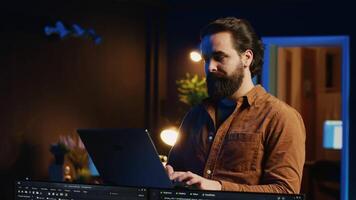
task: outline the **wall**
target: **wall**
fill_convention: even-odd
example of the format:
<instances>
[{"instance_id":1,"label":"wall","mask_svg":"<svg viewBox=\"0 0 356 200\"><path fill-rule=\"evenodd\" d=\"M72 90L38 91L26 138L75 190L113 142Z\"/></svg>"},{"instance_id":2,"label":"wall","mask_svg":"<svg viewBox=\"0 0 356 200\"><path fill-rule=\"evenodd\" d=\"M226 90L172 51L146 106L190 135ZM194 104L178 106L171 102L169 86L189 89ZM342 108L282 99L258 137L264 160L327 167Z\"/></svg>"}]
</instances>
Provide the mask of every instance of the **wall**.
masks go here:
<instances>
[{"instance_id":1,"label":"wall","mask_svg":"<svg viewBox=\"0 0 356 200\"><path fill-rule=\"evenodd\" d=\"M153 79L146 79L158 70L160 78L152 77L157 79L165 79L164 66L164 56L159 55L164 47L160 38L156 39L147 36L156 22L160 24L160 16L158 12L152 17L155 6L138 5L127 3L109 2L92 4L85 2L54 4L32 3L26 3L21 6L11 5L1 14L0 51L0 64L1 68L0 79L1 90L0 107L0 170L2 199L10 199L12 182L16 178L22 179L26 177L39 180L46 180L48 176L48 167L53 158L49 150L50 144L56 142L60 135L75 133L77 128L88 128L92 127L105 128L125 128L129 127L140 128L152 127L159 119L148 121L146 115L156 111L159 107L152 109L152 105L147 103L147 88L151 88L151 92L156 91L157 97L153 101L159 101L164 95L164 87L158 89L160 82L155 85ZM69 37L62 40L56 35L48 37L44 35L44 26L49 25L53 27L57 20L61 20L67 27L75 23L85 28L93 28L103 39L102 44L96 45L88 38ZM160 31L162 38L165 31ZM157 138L154 131L152 137ZM162 60L156 63L157 58ZM156 64L158 69L153 69Z\"/></svg>"}]
</instances>

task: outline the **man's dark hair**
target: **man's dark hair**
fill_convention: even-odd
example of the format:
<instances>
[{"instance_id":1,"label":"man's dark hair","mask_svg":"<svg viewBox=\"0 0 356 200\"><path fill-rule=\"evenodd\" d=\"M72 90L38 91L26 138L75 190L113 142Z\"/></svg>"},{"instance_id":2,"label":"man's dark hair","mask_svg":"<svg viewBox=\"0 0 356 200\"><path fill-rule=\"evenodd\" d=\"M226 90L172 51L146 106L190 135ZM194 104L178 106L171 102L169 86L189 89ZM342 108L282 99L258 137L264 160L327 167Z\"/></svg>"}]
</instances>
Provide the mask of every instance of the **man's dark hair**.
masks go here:
<instances>
[{"instance_id":1,"label":"man's dark hair","mask_svg":"<svg viewBox=\"0 0 356 200\"><path fill-rule=\"evenodd\" d=\"M210 23L201 30L200 37L202 39L206 36L221 32L227 32L231 33L234 42L234 46L237 52L240 54L244 52L248 49L252 50L253 54L253 60L250 66L251 77L253 77L258 74L259 74L262 68L263 62L264 47L261 41L248 21L243 19L238 19L234 17L228 17L226 18L221 18L214 21Z\"/></svg>"}]
</instances>

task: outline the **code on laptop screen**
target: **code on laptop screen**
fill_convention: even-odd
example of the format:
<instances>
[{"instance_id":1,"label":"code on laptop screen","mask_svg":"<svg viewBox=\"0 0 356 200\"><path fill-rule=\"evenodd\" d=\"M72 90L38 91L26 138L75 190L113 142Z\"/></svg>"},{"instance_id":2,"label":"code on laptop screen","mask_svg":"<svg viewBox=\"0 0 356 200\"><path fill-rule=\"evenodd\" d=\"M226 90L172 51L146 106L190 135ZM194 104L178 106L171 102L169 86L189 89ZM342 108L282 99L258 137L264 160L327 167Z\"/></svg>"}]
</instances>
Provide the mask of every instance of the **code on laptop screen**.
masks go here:
<instances>
[{"instance_id":1,"label":"code on laptop screen","mask_svg":"<svg viewBox=\"0 0 356 200\"><path fill-rule=\"evenodd\" d=\"M45 182L33 181L15 181L15 200L30 200L28 199L37 200L304 200L304 195L277 194L265 193L226 192L218 191L209 191L181 189L165 189L143 188L128 187L80 184L68 183Z\"/></svg>"},{"instance_id":2,"label":"code on laptop screen","mask_svg":"<svg viewBox=\"0 0 356 200\"><path fill-rule=\"evenodd\" d=\"M65 183L41 182L33 181L16 181L15 186L15 200L30 200L28 199L37 200L108 200L112 199L139 200L143 200L147 199L147 191L145 188L123 187L112 186L94 185L79 184Z\"/></svg>"},{"instance_id":3,"label":"code on laptop screen","mask_svg":"<svg viewBox=\"0 0 356 200\"><path fill-rule=\"evenodd\" d=\"M233 192L200 191L196 190L192 191L183 190L179 191L175 190L149 189L149 199L154 200L303 200L305 195L299 195L277 194L255 193Z\"/></svg>"}]
</instances>

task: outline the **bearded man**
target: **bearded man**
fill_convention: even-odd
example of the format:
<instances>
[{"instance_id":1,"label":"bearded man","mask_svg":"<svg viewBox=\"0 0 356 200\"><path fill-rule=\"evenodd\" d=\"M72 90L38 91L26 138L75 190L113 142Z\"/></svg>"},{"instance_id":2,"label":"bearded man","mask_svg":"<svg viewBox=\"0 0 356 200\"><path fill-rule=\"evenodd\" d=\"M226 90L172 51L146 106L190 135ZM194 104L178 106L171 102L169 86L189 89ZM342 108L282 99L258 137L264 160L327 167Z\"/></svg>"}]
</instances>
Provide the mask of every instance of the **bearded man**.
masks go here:
<instances>
[{"instance_id":1,"label":"bearded man","mask_svg":"<svg viewBox=\"0 0 356 200\"><path fill-rule=\"evenodd\" d=\"M254 85L252 78L260 72L263 64L263 45L248 21L231 17L214 20L201 30L201 50L205 63L205 68L209 98L188 112L181 125L179 139L170 152L166 171L171 179L204 190L217 190L276 193L300 193L302 175L305 158L305 128L300 114L294 109L270 94L260 85Z\"/></svg>"}]
</instances>

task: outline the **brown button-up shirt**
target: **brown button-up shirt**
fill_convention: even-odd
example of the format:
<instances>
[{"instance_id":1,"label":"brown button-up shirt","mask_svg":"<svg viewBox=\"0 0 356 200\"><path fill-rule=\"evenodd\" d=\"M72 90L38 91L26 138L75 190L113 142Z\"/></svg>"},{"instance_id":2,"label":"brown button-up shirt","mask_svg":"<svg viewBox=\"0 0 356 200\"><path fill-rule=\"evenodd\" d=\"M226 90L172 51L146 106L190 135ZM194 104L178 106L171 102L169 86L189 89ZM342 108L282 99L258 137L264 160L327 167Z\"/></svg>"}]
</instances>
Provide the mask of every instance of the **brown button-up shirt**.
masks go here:
<instances>
[{"instance_id":1,"label":"brown button-up shirt","mask_svg":"<svg viewBox=\"0 0 356 200\"><path fill-rule=\"evenodd\" d=\"M222 185L222 190L254 192L293 193L299 193L301 183L303 166L305 161L305 128L300 114L294 109L266 92L261 86L257 85L243 97L239 97L234 112L216 129L216 104L208 100L193 108L186 116L181 124L179 139L170 152L168 164L172 165L175 171L190 171L206 178L219 181Z\"/></svg>"}]
</instances>

